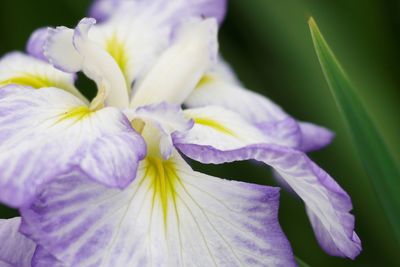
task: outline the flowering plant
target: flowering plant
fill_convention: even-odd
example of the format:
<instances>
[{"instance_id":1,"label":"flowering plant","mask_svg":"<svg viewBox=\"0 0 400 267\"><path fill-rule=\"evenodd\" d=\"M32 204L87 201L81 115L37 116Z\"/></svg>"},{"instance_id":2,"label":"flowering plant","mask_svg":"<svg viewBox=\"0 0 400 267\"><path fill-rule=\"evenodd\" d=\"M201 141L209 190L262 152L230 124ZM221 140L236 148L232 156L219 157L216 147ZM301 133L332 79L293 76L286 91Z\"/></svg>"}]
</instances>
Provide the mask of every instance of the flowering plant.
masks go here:
<instances>
[{"instance_id":1,"label":"flowering plant","mask_svg":"<svg viewBox=\"0 0 400 267\"><path fill-rule=\"evenodd\" d=\"M228 65L218 53L217 31L225 13L226 3L222 0L161 1L98 0L92 7L90 17L82 19L74 29L63 27L40 29L33 33L28 44L28 54L16 52L4 56L0 62L0 178L1 202L20 210L21 218L0 221L0 236L11 241L9 246L0 248L0 260L12 266L281 266L295 266L295 262L290 245L278 223L279 188L225 180L193 171L182 156L207 164L216 164L253 159L271 166L279 178L284 180L305 203L307 212L321 247L330 255L355 258L361 250L360 240L354 231L354 217L349 213L352 207L350 198L330 176L307 157L306 152L321 148L331 141L333 134L323 127L297 121L268 99L244 88ZM95 99L87 100L74 85L77 72L82 72L96 83L98 91Z\"/></svg>"}]
</instances>

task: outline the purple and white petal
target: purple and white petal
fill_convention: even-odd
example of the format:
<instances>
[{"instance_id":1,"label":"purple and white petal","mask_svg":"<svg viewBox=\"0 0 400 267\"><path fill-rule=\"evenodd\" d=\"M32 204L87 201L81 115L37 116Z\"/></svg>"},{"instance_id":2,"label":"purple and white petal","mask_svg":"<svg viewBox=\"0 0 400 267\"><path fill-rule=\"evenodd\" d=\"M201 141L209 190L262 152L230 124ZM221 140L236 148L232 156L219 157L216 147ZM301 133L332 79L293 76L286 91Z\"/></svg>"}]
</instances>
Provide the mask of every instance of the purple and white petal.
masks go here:
<instances>
[{"instance_id":1,"label":"purple and white petal","mask_svg":"<svg viewBox=\"0 0 400 267\"><path fill-rule=\"evenodd\" d=\"M198 143L211 144L222 149L228 144L232 149L241 147L252 144L265 143L278 144L283 146L287 146L297 136L295 132L293 137L291 131L274 131L277 127L279 130L279 125L275 125L263 126L264 130L255 126L247 121L239 114L233 111L217 106L207 106L207 107L188 109L184 110L186 116L195 122L194 126L188 132L180 133L175 133L174 137L177 141L181 139L188 143ZM292 128L285 126L286 130Z\"/></svg>"},{"instance_id":2,"label":"purple and white petal","mask_svg":"<svg viewBox=\"0 0 400 267\"><path fill-rule=\"evenodd\" d=\"M140 107L134 110L130 110L124 111L130 121L140 120L143 124L142 125L144 128L146 124L152 124L156 128L157 128L161 136L160 144L159 148L164 159L168 159L172 152L173 145L172 142L172 134L176 132L185 132L192 128L193 124L192 120L186 118L182 110L179 106L175 105L168 104L163 102L159 104L154 104Z\"/></svg>"},{"instance_id":3,"label":"purple and white petal","mask_svg":"<svg viewBox=\"0 0 400 267\"><path fill-rule=\"evenodd\" d=\"M323 236L326 241L329 236L336 249L326 251L334 255L339 255L338 250L347 257L353 258L359 254L361 247L359 240L355 238L354 225L354 217L350 212L352 208L351 199L346 193L328 174L309 159L303 152L286 147L277 145L273 142L258 143L255 141L251 143L242 140L245 135L239 135L237 130L233 130L235 126L232 120L219 120L218 124L199 121L194 118L195 124L191 130L184 134L174 135L174 144L185 155L200 162L218 164L229 162L253 159L264 163L272 167L300 197L305 202L306 206L315 216L324 227L316 227L320 231L326 230L323 234L319 233L318 236ZM208 120L214 119L211 113ZM330 246L323 246L324 249L334 247ZM243 124L243 128L249 125ZM313 223L316 226L315 219Z\"/></svg>"},{"instance_id":4,"label":"purple and white petal","mask_svg":"<svg viewBox=\"0 0 400 267\"><path fill-rule=\"evenodd\" d=\"M190 20L180 26L175 41L160 57L156 63L135 89L131 103L131 107L135 108L140 106L164 102L181 105L195 87L203 75L214 63L216 59L218 47L217 36L217 25L215 19L207 19L205 20Z\"/></svg>"},{"instance_id":5,"label":"purple and white petal","mask_svg":"<svg viewBox=\"0 0 400 267\"><path fill-rule=\"evenodd\" d=\"M0 88L9 85L15 85L28 86L37 89L49 87L54 87L62 89L76 96L87 103L85 97L74 87L74 76L56 69L48 63L28 55L18 52L13 52L3 56L0 60Z\"/></svg>"},{"instance_id":6,"label":"purple and white petal","mask_svg":"<svg viewBox=\"0 0 400 267\"><path fill-rule=\"evenodd\" d=\"M215 105L223 107L235 111L262 130L266 130L266 134L280 135L289 137L287 145L289 147L299 149L305 152L321 149L332 141L334 134L329 130L323 127L303 122L298 122L291 117L280 107L267 98L257 93L251 91L244 88L237 79L235 74L224 60L220 58L218 63L214 69L203 76L196 88L185 101L185 105L191 108Z\"/></svg>"},{"instance_id":7,"label":"purple and white petal","mask_svg":"<svg viewBox=\"0 0 400 267\"><path fill-rule=\"evenodd\" d=\"M176 24L177 21L190 17L202 17L206 18L213 17L217 19L221 23L225 16L227 5L227 0L178 0L172 1L154 0L142 1L120 0L95 0L90 9L89 15L101 21L114 17L124 15L136 16L139 13L149 13L153 14L153 19L158 20L164 24Z\"/></svg>"},{"instance_id":8,"label":"purple and white petal","mask_svg":"<svg viewBox=\"0 0 400 267\"><path fill-rule=\"evenodd\" d=\"M112 15L118 7L118 6L124 0L94 0L94 2L91 6L89 10L89 16L95 18L97 21L102 22L112 16Z\"/></svg>"},{"instance_id":9,"label":"purple and white petal","mask_svg":"<svg viewBox=\"0 0 400 267\"><path fill-rule=\"evenodd\" d=\"M68 267L70 266L64 264L58 260L52 255L46 251L43 247L39 246L37 246L32 258L31 265L32 263L32 267Z\"/></svg>"},{"instance_id":10,"label":"purple and white petal","mask_svg":"<svg viewBox=\"0 0 400 267\"><path fill-rule=\"evenodd\" d=\"M302 151L308 152L318 150L330 144L336 135L330 130L324 127L316 125L311 123L303 122L299 122L302 139L301 143L298 149Z\"/></svg>"},{"instance_id":11,"label":"purple and white petal","mask_svg":"<svg viewBox=\"0 0 400 267\"><path fill-rule=\"evenodd\" d=\"M233 71L230 67L222 58L218 58L218 62L215 66L213 70L206 72L190 96L185 100L185 104L189 107L200 107L212 105L215 105L230 109L239 113L247 120L253 123L266 123L280 121L288 118L290 116L280 107L267 98L261 95L246 89L241 85Z\"/></svg>"},{"instance_id":12,"label":"purple and white petal","mask_svg":"<svg viewBox=\"0 0 400 267\"><path fill-rule=\"evenodd\" d=\"M45 61L47 61L47 57L44 54L44 48L46 40L48 36L48 29L46 28L39 28L32 33L28 41L26 48L27 53L32 56L38 59Z\"/></svg>"},{"instance_id":13,"label":"purple and white petal","mask_svg":"<svg viewBox=\"0 0 400 267\"><path fill-rule=\"evenodd\" d=\"M22 230L57 258L71 266L144 266L295 266L291 248L278 223L279 190L275 188L219 179L195 172L187 165L176 152L167 162L159 158L147 158L141 165L138 178L124 191L107 188L83 178L72 174L49 184L30 208L21 209L24 219Z\"/></svg>"},{"instance_id":14,"label":"purple and white petal","mask_svg":"<svg viewBox=\"0 0 400 267\"><path fill-rule=\"evenodd\" d=\"M135 178L137 164L145 155L145 144L143 139L134 131L125 115L115 108L105 108L92 112L81 100L62 90L54 88L46 88L39 90L32 90L28 88L13 86L0 89L0 168L1 172L0 183L0 201L12 206L17 207L25 204L33 198L38 187L61 173L75 169L82 171L94 179L109 186L124 187Z\"/></svg>"},{"instance_id":15,"label":"purple and white petal","mask_svg":"<svg viewBox=\"0 0 400 267\"><path fill-rule=\"evenodd\" d=\"M35 242L25 236L19 232L19 229L21 221L20 217L9 219L0 219L0 240L2 240L2 243L0 247L0 267L31 267L31 260L35 250L36 246Z\"/></svg>"},{"instance_id":16,"label":"purple and white petal","mask_svg":"<svg viewBox=\"0 0 400 267\"><path fill-rule=\"evenodd\" d=\"M88 37L91 27L95 24L95 20L91 18L83 18L74 30L64 27L60 27L53 29L49 29L48 38L45 47L45 55L54 66L64 71L73 72L83 71L89 78L95 81L100 92L105 94L105 100L108 105L125 108L128 107L129 97L127 85L123 73L115 60L105 49Z\"/></svg>"},{"instance_id":17,"label":"purple and white petal","mask_svg":"<svg viewBox=\"0 0 400 267\"><path fill-rule=\"evenodd\" d=\"M360 253L361 249L361 241L358 236L355 232L350 233L345 239L339 240L342 238L338 234L336 228L330 229L326 228L322 220L310 209L306 207L306 210L319 244L327 253L333 256L343 257L347 257L353 259ZM346 224L346 228L350 229L354 227L354 217L348 217L343 220L343 224ZM345 245L349 241L346 239L350 239L356 245L352 246L347 246ZM339 246L336 244L339 242L343 244L343 245ZM348 250L343 250L344 245ZM338 239L336 237L337 235Z\"/></svg>"}]
</instances>

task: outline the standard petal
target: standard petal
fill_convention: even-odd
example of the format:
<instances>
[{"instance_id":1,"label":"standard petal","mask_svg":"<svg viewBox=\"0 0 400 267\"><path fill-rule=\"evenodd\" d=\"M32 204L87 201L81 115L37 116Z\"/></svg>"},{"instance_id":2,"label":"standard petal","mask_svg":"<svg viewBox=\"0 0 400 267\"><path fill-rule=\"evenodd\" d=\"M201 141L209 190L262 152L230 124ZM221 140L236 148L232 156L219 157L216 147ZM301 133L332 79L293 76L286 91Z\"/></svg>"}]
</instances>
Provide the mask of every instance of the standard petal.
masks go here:
<instances>
[{"instance_id":1,"label":"standard petal","mask_svg":"<svg viewBox=\"0 0 400 267\"><path fill-rule=\"evenodd\" d=\"M274 188L224 180L194 172L177 153L167 161L157 158L147 158L142 164L138 178L124 191L106 188L75 175L62 178L49 184L31 207L22 210L24 220L22 231L34 239L57 258L73 266L210 266L295 266L290 246L279 225L277 215L279 192Z\"/></svg>"},{"instance_id":2,"label":"standard petal","mask_svg":"<svg viewBox=\"0 0 400 267\"><path fill-rule=\"evenodd\" d=\"M113 16L119 16L122 14L127 14L133 16L137 15L139 13L151 13L153 16L153 20L159 20L164 23L175 24L178 20L192 16L209 18L207 17L214 17L221 23L225 16L227 4L227 0L177 0L173 1L153 0L146 1L145 3L139 1L121 0L95 0L90 9L90 16L102 21L103 21Z\"/></svg>"},{"instance_id":3,"label":"standard petal","mask_svg":"<svg viewBox=\"0 0 400 267\"><path fill-rule=\"evenodd\" d=\"M58 70L49 64L33 57L17 52L13 52L0 59L0 88L9 85L17 85L28 86L37 89L49 87L56 87L71 93L86 102L87 101L83 95L74 87L74 76L72 75Z\"/></svg>"},{"instance_id":4,"label":"standard petal","mask_svg":"<svg viewBox=\"0 0 400 267\"><path fill-rule=\"evenodd\" d=\"M95 81L99 90L104 90L106 101L108 105L119 107L127 107L129 100L127 84L120 68L112 56L104 49L100 45L89 39L89 32L91 28L95 23L95 20L90 18L83 18L74 30L64 27L59 27L55 29L49 29L47 41L44 49L46 56L55 67L68 72L75 72L82 71L91 79Z\"/></svg>"},{"instance_id":5,"label":"standard petal","mask_svg":"<svg viewBox=\"0 0 400 267\"><path fill-rule=\"evenodd\" d=\"M0 185L1 191L0 200L12 206L20 206L31 200L35 193L38 186L52 178L56 175L72 169L79 169L98 181L110 186L124 187L134 178L138 161L144 157L145 151L145 145L143 140L132 128L129 121L121 112L114 108L106 108L96 111L91 111L82 101L62 90L54 88L45 88L38 91L20 87L10 86L0 90L0 168L1 172Z\"/></svg>"},{"instance_id":6,"label":"standard petal","mask_svg":"<svg viewBox=\"0 0 400 267\"><path fill-rule=\"evenodd\" d=\"M354 238L354 217L350 212L352 208L351 199L341 187L331 177L308 158L303 152L282 146L277 145L273 142L258 143L249 141L245 142L240 139L246 134L238 135L238 130L232 131L235 127L240 130L240 125L234 125L240 120L221 120L216 124L199 122L194 118L195 124L193 128L186 133L174 136L174 144L185 155L200 162L218 164L229 162L254 159L269 165L275 170L300 197L305 202L306 206L315 216L324 227L318 227L318 231L326 230L323 235L326 239L330 238L335 246L335 251L329 250L327 252L334 255L340 255L337 251L350 258L357 256L362 248L358 239ZM249 125L243 124L243 128ZM320 232L317 236L323 236ZM329 248L323 245L324 249ZM315 220L312 224L316 225Z\"/></svg>"},{"instance_id":7,"label":"standard petal","mask_svg":"<svg viewBox=\"0 0 400 267\"><path fill-rule=\"evenodd\" d=\"M143 77L157 60L159 56L171 43L171 36L175 35L173 32L181 22L193 16L205 18L210 17L216 17L221 18L225 11L225 0L189 0L167 1L161 0L139 1L104 0L95 2L90 13L92 17L103 19L109 15L114 14L108 20L93 27L89 35L90 39L102 46L116 61L124 75L128 88L131 88L135 80Z\"/></svg>"},{"instance_id":8,"label":"standard petal","mask_svg":"<svg viewBox=\"0 0 400 267\"><path fill-rule=\"evenodd\" d=\"M31 267L31 260L35 250L36 244L30 239L25 236L19 232L19 229L21 221L20 217L9 219L0 219L0 240L2 240L2 244L0 247L0 267Z\"/></svg>"},{"instance_id":9,"label":"standard petal","mask_svg":"<svg viewBox=\"0 0 400 267\"><path fill-rule=\"evenodd\" d=\"M214 19L207 19L202 21L197 20L184 23L178 32L174 44L164 52L156 63L145 77L134 90L133 98L131 103L131 107L138 107L144 105L159 103L164 101L173 104L181 105L194 88L206 70L210 68L215 60L218 48L217 37L217 26Z\"/></svg>"}]
</instances>

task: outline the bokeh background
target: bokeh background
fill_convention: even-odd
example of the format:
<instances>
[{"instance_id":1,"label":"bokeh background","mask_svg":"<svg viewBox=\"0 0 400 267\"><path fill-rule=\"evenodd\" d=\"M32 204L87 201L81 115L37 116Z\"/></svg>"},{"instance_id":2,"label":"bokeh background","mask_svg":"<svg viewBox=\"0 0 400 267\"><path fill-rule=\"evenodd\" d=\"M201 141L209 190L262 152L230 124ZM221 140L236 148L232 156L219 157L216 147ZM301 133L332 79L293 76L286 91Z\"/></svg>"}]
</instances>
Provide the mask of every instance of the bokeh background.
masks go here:
<instances>
[{"instance_id":1,"label":"bokeh background","mask_svg":"<svg viewBox=\"0 0 400 267\"><path fill-rule=\"evenodd\" d=\"M296 118L324 125L336 132L336 138L331 146L311 154L312 158L333 176L352 197L356 219L356 229L363 242L363 252L355 261L331 257L325 254L318 246L305 213L303 204L292 194L282 191L280 215L280 221L291 242L296 255L312 266L400 266L400 246L396 242L367 177L362 168L342 119L330 93L319 66L313 47L307 24L308 16L314 16L327 40L352 79L363 101L398 162L400 162L400 68L400 2L396 0L259 0L230 0L227 17L220 33L220 43L223 56L234 66L240 78L246 86L271 98ZM64 25L72 27L85 15L91 0L15 0L0 2L0 54L15 50L23 50L30 33L38 27ZM276 185L267 167L252 163L240 163L215 167L196 164L195 168L221 177L272 185ZM17 212L0 206L0 217L5 218L15 216ZM81 81L81 89L89 91L91 84Z\"/></svg>"}]
</instances>

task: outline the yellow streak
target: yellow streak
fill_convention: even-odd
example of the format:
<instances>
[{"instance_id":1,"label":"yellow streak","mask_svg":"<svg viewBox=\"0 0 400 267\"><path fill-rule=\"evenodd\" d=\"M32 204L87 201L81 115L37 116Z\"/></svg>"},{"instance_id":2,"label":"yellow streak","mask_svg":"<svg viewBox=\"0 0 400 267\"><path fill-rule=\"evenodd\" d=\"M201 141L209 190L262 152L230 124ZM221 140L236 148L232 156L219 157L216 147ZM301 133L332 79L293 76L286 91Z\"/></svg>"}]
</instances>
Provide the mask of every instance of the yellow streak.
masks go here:
<instances>
[{"instance_id":1,"label":"yellow streak","mask_svg":"<svg viewBox=\"0 0 400 267\"><path fill-rule=\"evenodd\" d=\"M48 87L67 88L69 87L64 84L58 83L54 81L52 81L45 77L37 76L29 74L23 74L20 76L18 76L3 80L0 81L0 87L7 86L5 85L15 84L25 86L29 86L38 89Z\"/></svg>"},{"instance_id":2,"label":"yellow streak","mask_svg":"<svg viewBox=\"0 0 400 267\"><path fill-rule=\"evenodd\" d=\"M128 72L127 74L128 57L126 53L126 48L124 43L120 41L116 35L115 33L106 43L106 50L114 59L120 68L125 78L126 82L128 85L128 89L130 89L130 85L128 83Z\"/></svg>"},{"instance_id":3,"label":"yellow streak","mask_svg":"<svg viewBox=\"0 0 400 267\"><path fill-rule=\"evenodd\" d=\"M73 122L77 122L85 118L90 115L93 111L90 110L89 107L85 106L80 106L75 108L74 108L62 114L56 123L59 123L66 120L73 120Z\"/></svg>"},{"instance_id":4,"label":"yellow streak","mask_svg":"<svg viewBox=\"0 0 400 267\"><path fill-rule=\"evenodd\" d=\"M195 89L200 89L200 88L213 82L215 78L214 77L213 75L209 74L205 74L200 80L196 86Z\"/></svg>"},{"instance_id":5,"label":"yellow streak","mask_svg":"<svg viewBox=\"0 0 400 267\"><path fill-rule=\"evenodd\" d=\"M196 124L200 124L214 129L225 134L230 135L236 137L236 135L233 131L216 121L211 119L205 118L193 118L193 119Z\"/></svg>"},{"instance_id":6,"label":"yellow streak","mask_svg":"<svg viewBox=\"0 0 400 267\"><path fill-rule=\"evenodd\" d=\"M179 176L178 176L176 171L175 164L172 159L164 160L159 157L146 157L147 167L148 179L151 179L150 183L152 186L153 194L152 203L152 207L154 207L156 200L160 202L162 210L164 222L164 226L167 227L167 218L169 210L168 211L169 204L172 203L176 210L176 190L175 192L176 185L179 180Z\"/></svg>"}]
</instances>

